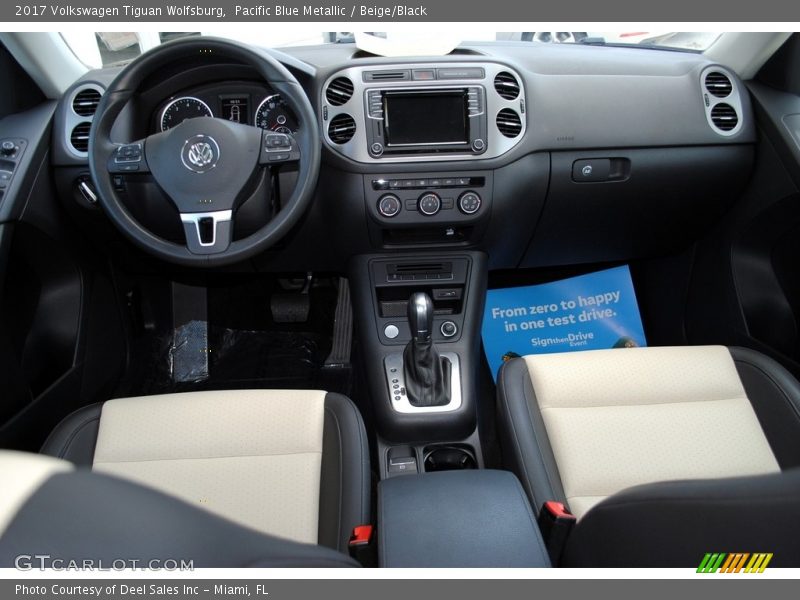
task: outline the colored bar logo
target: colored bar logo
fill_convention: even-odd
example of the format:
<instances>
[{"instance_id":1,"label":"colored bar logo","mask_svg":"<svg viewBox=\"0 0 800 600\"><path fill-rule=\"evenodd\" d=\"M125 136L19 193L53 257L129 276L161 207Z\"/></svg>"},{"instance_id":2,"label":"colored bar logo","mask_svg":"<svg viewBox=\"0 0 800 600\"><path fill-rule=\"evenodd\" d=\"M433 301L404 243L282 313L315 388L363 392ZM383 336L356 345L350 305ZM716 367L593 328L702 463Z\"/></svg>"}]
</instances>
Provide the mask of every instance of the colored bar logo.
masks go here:
<instances>
[{"instance_id":1,"label":"colored bar logo","mask_svg":"<svg viewBox=\"0 0 800 600\"><path fill-rule=\"evenodd\" d=\"M706 553L696 571L698 573L763 573L773 557L773 553Z\"/></svg>"}]
</instances>

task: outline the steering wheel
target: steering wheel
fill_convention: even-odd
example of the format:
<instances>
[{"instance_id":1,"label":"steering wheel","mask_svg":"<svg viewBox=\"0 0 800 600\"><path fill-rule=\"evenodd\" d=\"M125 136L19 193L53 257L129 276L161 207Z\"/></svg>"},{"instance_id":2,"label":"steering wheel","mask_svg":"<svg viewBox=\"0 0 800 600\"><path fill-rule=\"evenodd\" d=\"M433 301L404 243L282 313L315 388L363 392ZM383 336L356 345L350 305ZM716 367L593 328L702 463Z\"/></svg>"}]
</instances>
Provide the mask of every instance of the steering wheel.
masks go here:
<instances>
[{"instance_id":1,"label":"steering wheel","mask_svg":"<svg viewBox=\"0 0 800 600\"><path fill-rule=\"evenodd\" d=\"M283 237L305 212L311 202L319 173L321 149L318 123L310 102L296 78L279 62L264 52L232 41L214 38L189 38L168 43L142 55L126 66L108 87L98 107L89 138L89 165L101 205L114 224L132 241L147 252L169 262L191 266L219 266L241 261L270 247ZM217 118L193 118L165 131L123 144L111 140L112 127L123 109L145 80L175 61L199 56L230 60L251 67L292 106L302 126L296 134L277 133ZM186 238L185 245L177 244L153 234L134 218L121 200L114 183L115 176L148 172L178 210ZM266 167L297 162L297 181L291 196L263 227L243 239L233 240L233 222L238 206Z\"/></svg>"}]
</instances>

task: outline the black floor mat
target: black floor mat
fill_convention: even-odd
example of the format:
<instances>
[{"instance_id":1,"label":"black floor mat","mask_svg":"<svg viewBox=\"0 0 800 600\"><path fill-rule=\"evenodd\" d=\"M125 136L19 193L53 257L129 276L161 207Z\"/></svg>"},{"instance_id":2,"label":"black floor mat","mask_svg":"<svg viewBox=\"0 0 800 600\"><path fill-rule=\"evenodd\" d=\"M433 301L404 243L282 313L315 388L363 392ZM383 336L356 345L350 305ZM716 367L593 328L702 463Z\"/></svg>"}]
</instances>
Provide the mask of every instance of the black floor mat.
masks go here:
<instances>
[{"instance_id":1,"label":"black floor mat","mask_svg":"<svg viewBox=\"0 0 800 600\"><path fill-rule=\"evenodd\" d=\"M277 287L260 282L208 290L209 323L192 323L190 327L141 335L133 344L129 368L116 396L121 397L201 390L258 388L269 389L319 389L346 394L351 392L351 369L324 367L325 360L331 349L336 290L333 286L323 286L311 290L311 310L305 323L275 323L271 317L269 299ZM203 332L201 339L208 344L197 344L198 332Z\"/></svg>"}]
</instances>

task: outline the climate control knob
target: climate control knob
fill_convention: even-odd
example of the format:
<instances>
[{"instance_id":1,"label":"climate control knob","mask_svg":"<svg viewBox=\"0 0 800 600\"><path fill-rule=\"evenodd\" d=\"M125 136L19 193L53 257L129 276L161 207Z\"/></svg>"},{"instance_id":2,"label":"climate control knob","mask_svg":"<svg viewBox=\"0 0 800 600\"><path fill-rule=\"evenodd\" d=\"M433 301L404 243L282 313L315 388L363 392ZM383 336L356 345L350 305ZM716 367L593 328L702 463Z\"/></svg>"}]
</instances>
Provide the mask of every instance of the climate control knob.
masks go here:
<instances>
[{"instance_id":1,"label":"climate control knob","mask_svg":"<svg viewBox=\"0 0 800 600\"><path fill-rule=\"evenodd\" d=\"M433 216L439 212L442 204L441 199L436 193L428 192L420 197L418 201L418 210L423 214L427 216Z\"/></svg>"},{"instance_id":2,"label":"climate control knob","mask_svg":"<svg viewBox=\"0 0 800 600\"><path fill-rule=\"evenodd\" d=\"M383 216L389 218L396 216L401 211L402 205L400 200L396 195L390 194L386 194L379 199L377 208L379 213Z\"/></svg>"},{"instance_id":3,"label":"climate control knob","mask_svg":"<svg viewBox=\"0 0 800 600\"><path fill-rule=\"evenodd\" d=\"M480 196L477 193L470 191L462 193L458 200L458 205L461 212L467 215L475 214L480 208L482 203Z\"/></svg>"}]
</instances>

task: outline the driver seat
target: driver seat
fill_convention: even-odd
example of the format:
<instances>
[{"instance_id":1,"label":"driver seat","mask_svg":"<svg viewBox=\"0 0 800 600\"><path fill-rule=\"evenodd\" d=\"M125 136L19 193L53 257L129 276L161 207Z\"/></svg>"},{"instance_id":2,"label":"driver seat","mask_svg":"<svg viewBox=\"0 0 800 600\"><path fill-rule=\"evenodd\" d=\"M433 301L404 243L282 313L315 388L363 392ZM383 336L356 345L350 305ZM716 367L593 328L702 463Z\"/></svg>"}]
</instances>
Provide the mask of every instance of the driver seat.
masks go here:
<instances>
[{"instance_id":1,"label":"driver seat","mask_svg":"<svg viewBox=\"0 0 800 600\"><path fill-rule=\"evenodd\" d=\"M369 492L370 478L368 444L363 422L354 404L344 396L323 391L289 390L240 390L195 392L117 399L81 408L62 421L45 441L42 453L153 488L259 532L299 542L315 544L346 552L350 534L354 526L369 523Z\"/></svg>"}]
</instances>

